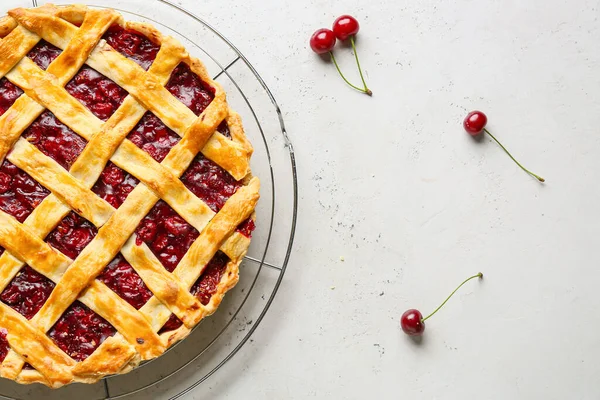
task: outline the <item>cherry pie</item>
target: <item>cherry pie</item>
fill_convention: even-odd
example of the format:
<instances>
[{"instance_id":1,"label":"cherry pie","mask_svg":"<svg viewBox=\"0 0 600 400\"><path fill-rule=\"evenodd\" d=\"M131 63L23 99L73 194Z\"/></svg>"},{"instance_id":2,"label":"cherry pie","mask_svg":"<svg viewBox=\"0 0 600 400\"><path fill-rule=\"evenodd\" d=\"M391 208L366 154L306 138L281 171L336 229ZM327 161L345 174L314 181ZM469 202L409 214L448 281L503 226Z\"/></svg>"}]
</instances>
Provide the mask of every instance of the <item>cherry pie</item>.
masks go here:
<instances>
[{"instance_id":1,"label":"cherry pie","mask_svg":"<svg viewBox=\"0 0 600 400\"><path fill-rule=\"evenodd\" d=\"M208 76L203 63L191 57L177 40L163 35L149 24L127 22L113 9L98 10L80 6L59 7L47 5L37 9L13 9L0 22L0 375L21 383L39 382L55 388L73 382L93 383L107 375L128 372L142 361L157 357L218 307L225 293L237 283L239 265L248 248L254 226L254 209L259 197L259 180L251 175L249 164L252 148L244 133L239 115L229 109L222 88Z\"/></svg>"}]
</instances>

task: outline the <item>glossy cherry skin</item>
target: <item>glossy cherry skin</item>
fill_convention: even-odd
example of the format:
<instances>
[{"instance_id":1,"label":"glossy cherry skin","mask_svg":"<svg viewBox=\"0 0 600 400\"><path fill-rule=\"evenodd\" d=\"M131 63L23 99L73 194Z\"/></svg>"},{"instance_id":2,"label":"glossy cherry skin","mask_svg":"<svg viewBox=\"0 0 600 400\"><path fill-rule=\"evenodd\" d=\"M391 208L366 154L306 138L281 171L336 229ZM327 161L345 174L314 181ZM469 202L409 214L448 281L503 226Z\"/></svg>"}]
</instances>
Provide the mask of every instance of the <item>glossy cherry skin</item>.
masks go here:
<instances>
[{"instance_id":1,"label":"glossy cherry skin","mask_svg":"<svg viewBox=\"0 0 600 400\"><path fill-rule=\"evenodd\" d=\"M421 336L425 329L425 324L426 323L422 322L423 317L420 311L413 309L409 309L402 314L401 321L401 325L402 329L407 335L412 336Z\"/></svg>"},{"instance_id":2,"label":"glossy cherry skin","mask_svg":"<svg viewBox=\"0 0 600 400\"><path fill-rule=\"evenodd\" d=\"M319 54L323 54L331 51L334 47L336 42L336 38L335 34L331 30L324 28L318 30L311 36L310 40L310 44L311 48L315 53Z\"/></svg>"},{"instance_id":3,"label":"glossy cherry skin","mask_svg":"<svg viewBox=\"0 0 600 400\"><path fill-rule=\"evenodd\" d=\"M464 129L472 136L477 136L483 132L485 127L487 124L487 116L483 112L479 111L471 111L465 118L463 122Z\"/></svg>"},{"instance_id":4,"label":"glossy cherry skin","mask_svg":"<svg viewBox=\"0 0 600 400\"><path fill-rule=\"evenodd\" d=\"M349 15L342 15L334 21L332 29L336 37L340 40L345 40L351 36L356 35L359 30L359 24L357 20L353 17Z\"/></svg>"}]
</instances>

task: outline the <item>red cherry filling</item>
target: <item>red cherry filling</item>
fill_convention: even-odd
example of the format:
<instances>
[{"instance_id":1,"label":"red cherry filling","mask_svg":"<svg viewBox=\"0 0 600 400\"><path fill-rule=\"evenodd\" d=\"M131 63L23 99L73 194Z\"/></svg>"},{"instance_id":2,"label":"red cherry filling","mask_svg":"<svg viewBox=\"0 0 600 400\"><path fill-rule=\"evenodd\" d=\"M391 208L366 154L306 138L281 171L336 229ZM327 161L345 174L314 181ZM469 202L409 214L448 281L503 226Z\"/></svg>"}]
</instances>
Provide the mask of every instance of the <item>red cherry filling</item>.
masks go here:
<instances>
[{"instance_id":1,"label":"red cherry filling","mask_svg":"<svg viewBox=\"0 0 600 400\"><path fill-rule=\"evenodd\" d=\"M109 45L126 57L132 60L142 67L144 70L148 70L156 57L160 47L152 42L142 34L134 30L124 28L118 25L114 25L104 34L103 38Z\"/></svg>"},{"instance_id":2,"label":"red cherry filling","mask_svg":"<svg viewBox=\"0 0 600 400\"><path fill-rule=\"evenodd\" d=\"M171 331L177 329L184 324L182 322L175 314L171 314L168 320L167 321L159 331L158 334L160 334Z\"/></svg>"},{"instance_id":3,"label":"red cherry filling","mask_svg":"<svg viewBox=\"0 0 600 400\"><path fill-rule=\"evenodd\" d=\"M179 142L180 138L177 134L167 127L160 119L150 112L147 112L136 126L127 137L131 141L154 158L158 162L162 162L172 147Z\"/></svg>"},{"instance_id":4,"label":"red cherry filling","mask_svg":"<svg viewBox=\"0 0 600 400\"><path fill-rule=\"evenodd\" d=\"M238 232L249 238L251 238L252 234L256 227L254 220L250 218L248 218L248 219L242 222L237 228L237 232Z\"/></svg>"},{"instance_id":5,"label":"red cherry filling","mask_svg":"<svg viewBox=\"0 0 600 400\"><path fill-rule=\"evenodd\" d=\"M97 234L97 228L91 223L84 218L71 211L46 238L46 242L70 258L74 260Z\"/></svg>"},{"instance_id":6,"label":"red cherry filling","mask_svg":"<svg viewBox=\"0 0 600 400\"><path fill-rule=\"evenodd\" d=\"M23 222L50 192L38 183L26 173L5 159L0 168L0 209L16 218L19 222Z\"/></svg>"},{"instance_id":7,"label":"red cherry filling","mask_svg":"<svg viewBox=\"0 0 600 400\"><path fill-rule=\"evenodd\" d=\"M49 43L42 39L34 47L26 56L35 62L41 69L46 70L52 61L53 61L61 54L62 50Z\"/></svg>"},{"instance_id":8,"label":"red cherry filling","mask_svg":"<svg viewBox=\"0 0 600 400\"><path fill-rule=\"evenodd\" d=\"M173 72L165 88L198 116L210 104L214 97L215 93L214 89L206 83L201 80L195 73L193 73L188 65L184 63L180 63Z\"/></svg>"},{"instance_id":9,"label":"red cherry filling","mask_svg":"<svg viewBox=\"0 0 600 400\"><path fill-rule=\"evenodd\" d=\"M181 180L187 188L206 203L214 212L218 212L229 198L233 195L242 184L234 179L229 173L200 153L199 153L182 176Z\"/></svg>"},{"instance_id":10,"label":"red cherry filling","mask_svg":"<svg viewBox=\"0 0 600 400\"><path fill-rule=\"evenodd\" d=\"M207 203L213 211L218 212L227 200L242 184L236 180L226 171L200 153L192 162L187 170L181 177L182 182L198 197ZM157 162L162 162L168 153L180 140L179 136L165 125L161 120L151 113L147 112L127 138L154 158ZM239 226L240 232L249 237L254 229L254 223ZM230 132L224 121L219 127L225 132Z\"/></svg>"},{"instance_id":11,"label":"red cherry filling","mask_svg":"<svg viewBox=\"0 0 600 400\"><path fill-rule=\"evenodd\" d=\"M130 133L127 138L154 158L158 162L162 162L170 150L180 141L180 137L163 123L160 119L150 112L147 112L136 126ZM219 127L219 131L230 138L229 128L224 120Z\"/></svg>"},{"instance_id":12,"label":"red cherry filling","mask_svg":"<svg viewBox=\"0 0 600 400\"><path fill-rule=\"evenodd\" d=\"M46 301L55 286L53 282L27 265L19 271L15 277L0 295L0 299L5 303L28 319L31 319L41 308Z\"/></svg>"},{"instance_id":13,"label":"red cherry filling","mask_svg":"<svg viewBox=\"0 0 600 400\"><path fill-rule=\"evenodd\" d=\"M140 309L152 296L152 292L146 286L141 278L128 262L119 253L107 266L103 272L97 279L101 281L136 309Z\"/></svg>"},{"instance_id":14,"label":"red cherry filling","mask_svg":"<svg viewBox=\"0 0 600 400\"><path fill-rule=\"evenodd\" d=\"M88 66L83 66L71 81L67 84L65 88L72 96L76 98L92 112L97 117L105 121L113 114L127 96L127 92L111 80Z\"/></svg>"},{"instance_id":15,"label":"red cherry filling","mask_svg":"<svg viewBox=\"0 0 600 400\"><path fill-rule=\"evenodd\" d=\"M226 137L231 139L232 138L229 127L226 121L224 119L219 126L218 125L217 131L224 135Z\"/></svg>"},{"instance_id":16,"label":"red cherry filling","mask_svg":"<svg viewBox=\"0 0 600 400\"><path fill-rule=\"evenodd\" d=\"M113 207L118 208L124 202L126 198L139 182L135 177L115 165L109 161L99 178L91 190L112 205Z\"/></svg>"},{"instance_id":17,"label":"red cherry filling","mask_svg":"<svg viewBox=\"0 0 600 400\"><path fill-rule=\"evenodd\" d=\"M136 244L141 245L142 241L146 243L168 271L172 272L199 234L198 231L189 224L182 218L165 202L161 200L153 207L149 213L140 223L136 230L137 237Z\"/></svg>"},{"instance_id":18,"label":"red cherry filling","mask_svg":"<svg viewBox=\"0 0 600 400\"><path fill-rule=\"evenodd\" d=\"M71 305L48 333L48 336L66 353L77 361L82 361L92 354L97 347L105 340L115 334L116 330L103 318L78 301Z\"/></svg>"},{"instance_id":19,"label":"red cherry filling","mask_svg":"<svg viewBox=\"0 0 600 400\"><path fill-rule=\"evenodd\" d=\"M4 77L0 79L0 115L4 114L14 103L23 93L23 92L20 88L13 84Z\"/></svg>"},{"instance_id":20,"label":"red cherry filling","mask_svg":"<svg viewBox=\"0 0 600 400\"><path fill-rule=\"evenodd\" d=\"M215 292L224 272L229 259L225 254L219 251L214 256L205 268L200 278L195 283L190 290L192 294L198 298L203 305L207 305L209 303L210 299Z\"/></svg>"},{"instance_id":21,"label":"red cherry filling","mask_svg":"<svg viewBox=\"0 0 600 400\"><path fill-rule=\"evenodd\" d=\"M166 87L170 92L187 106L198 116L210 103L214 97L214 89L200 79L197 75L192 72L187 64L181 63L174 70ZM160 48L141 33L114 24L105 34L103 37L109 45L122 54L139 64L143 69L148 70L155 58Z\"/></svg>"},{"instance_id":22,"label":"red cherry filling","mask_svg":"<svg viewBox=\"0 0 600 400\"><path fill-rule=\"evenodd\" d=\"M188 189L207 204L213 211L218 212L229 198L242 186L241 182L235 180L230 174L215 163L207 158L201 153L199 153L182 176L181 180ZM250 238L255 227L254 223L250 218L239 225L237 231Z\"/></svg>"},{"instance_id":23,"label":"red cherry filling","mask_svg":"<svg viewBox=\"0 0 600 400\"><path fill-rule=\"evenodd\" d=\"M207 305L214 294L230 259L225 254L219 251L215 255L205 268L202 274L192 287L190 291L194 296L196 296L203 305ZM177 329L183 324L174 314L172 314L167 322L163 326L159 332L159 334Z\"/></svg>"},{"instance_id":24,"label":"red cherry filling","mask_svg":"<svg viewBox=\"0 0 600 400\"><path fill-rule=\"evenodd\" d=\"M87 142L65 125L58 120L50 111L46 110L27 129L23 134L23 137L33 144L42 152L56 161L64 168L68 170L82 151Z\"/></svg>"},{"instance_id":25,"label":"red cherry filling","mask_svg":"<svg viewBox=\"0 0 600 400\"><path fill-rule=\"evenodd\" d=\"M7 338L7 335L8 331L4 328L0 328L0 363L3 362L7 355L10 348Z\"/></svg>"}]
</instances>

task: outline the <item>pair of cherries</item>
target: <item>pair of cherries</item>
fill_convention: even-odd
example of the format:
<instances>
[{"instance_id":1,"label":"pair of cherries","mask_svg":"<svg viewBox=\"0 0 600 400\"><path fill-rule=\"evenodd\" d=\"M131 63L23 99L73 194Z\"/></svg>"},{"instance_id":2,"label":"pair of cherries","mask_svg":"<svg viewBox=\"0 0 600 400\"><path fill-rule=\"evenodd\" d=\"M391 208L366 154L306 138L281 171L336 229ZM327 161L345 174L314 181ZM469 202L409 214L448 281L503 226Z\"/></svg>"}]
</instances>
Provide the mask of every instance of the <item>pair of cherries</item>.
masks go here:
<instances>
[{"instance_id":1,"label":"pair of cherries","mask_svg":"<svg viewBox=\"0 0 600 400\"><path fill-rule=\"evenodd\" d=\"M372 91L367 87L360 64L357 53L354 39L360 28L358 21L353 17L349 15L342 15L335 20L331 29L322 28L314 32L310 39L310 45L312 50L319 55L329 53L332 60L338 72L344 81L351 87L372 97ZM354 85L345 77L341 71L333 53L334 48L337 40L344 41L349 39L353 50L361 79L363 84L362 88Z\"/></svg>"}]
</instances>

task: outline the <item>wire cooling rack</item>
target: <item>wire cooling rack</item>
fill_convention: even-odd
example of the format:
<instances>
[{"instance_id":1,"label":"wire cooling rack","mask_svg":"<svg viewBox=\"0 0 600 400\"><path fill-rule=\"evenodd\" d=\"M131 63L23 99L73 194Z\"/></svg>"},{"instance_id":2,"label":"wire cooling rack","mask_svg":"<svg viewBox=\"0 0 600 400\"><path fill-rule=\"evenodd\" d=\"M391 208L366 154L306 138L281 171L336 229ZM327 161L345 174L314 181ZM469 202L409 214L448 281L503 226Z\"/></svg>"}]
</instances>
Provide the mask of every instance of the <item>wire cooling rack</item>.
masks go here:
<instances>
[{"instance_id":1,"label":"wire cooling rack","mask_svg":"<svg viewBox=\"0 0 600 400\"><path fill-rule=\"evenodd\" d=\"M261 178L261 199L257 207L257 225L248 254L240 267L240 282L227 295L215 314L201 322L185 340L174 346L160 357L144 364L128 374L108 377L93 385L76 384L53 390L40 385L22 385L0 378L0 399L54 399L75 398L85 400L159 397L173 399L180 398L205 381L224 365L246 344L270 307L281 284L292 249L297 215L297 181L294 152L286 131L279 106L262 78L244 56L229 40L201 18L168 0L77 0L91 7L116 9L128 20L150 22L164 33L175 37L183 43L191 54L204 62L209 72L227 91L229 105L242 116L246 133L255 149L252 161L253 174ZM50 1L34 0L2 0L2 13L13 7L36 7ZM50 2L59 5L69 2L55 0Z\"/></svg>"}]
</instances>

